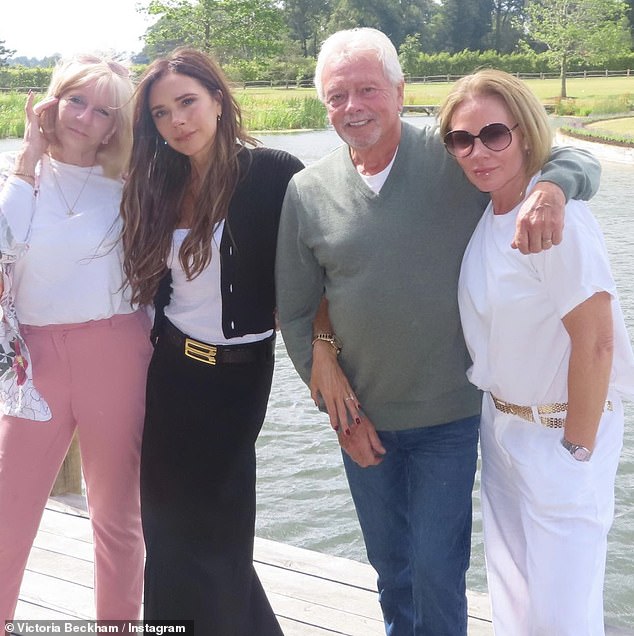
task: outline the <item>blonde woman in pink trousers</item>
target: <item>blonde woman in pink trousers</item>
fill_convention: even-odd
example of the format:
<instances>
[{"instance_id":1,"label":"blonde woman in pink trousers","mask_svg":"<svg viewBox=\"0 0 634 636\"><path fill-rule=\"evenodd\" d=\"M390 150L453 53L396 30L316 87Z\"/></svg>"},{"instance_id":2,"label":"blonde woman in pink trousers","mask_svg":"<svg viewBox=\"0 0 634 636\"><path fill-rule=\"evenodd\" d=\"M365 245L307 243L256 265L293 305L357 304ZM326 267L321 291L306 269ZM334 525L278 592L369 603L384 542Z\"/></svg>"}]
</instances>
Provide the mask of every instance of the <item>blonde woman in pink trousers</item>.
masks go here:
<instances>
[{"instance_id":1,"label":"blonde woman in pink trousers","mask_svg":"<svg viewBox=\"0 0 634 636\"><path fill-rule=\"evenodd\" d=\"M11 267L15 309L30 356L33 386L50 407L51 417L45 422L6 414L0 419L0 621L13 619L26 562L50 491L75 431L78 435L95 548L95 598L97 619L138 619L141 606L144 548L140 518L139 487L139 459L144 407L144 385L151 350L148 315L129 303L121 263L119 210L123 179L131 145L131 100L133 89L127 70L118 63L91 56L82 56L61 62L53 73L47 96L35 106L32 94L27 98L25 143L0 176L0 212L15 242L29 246Z\"/></svg>"}]
</instances>

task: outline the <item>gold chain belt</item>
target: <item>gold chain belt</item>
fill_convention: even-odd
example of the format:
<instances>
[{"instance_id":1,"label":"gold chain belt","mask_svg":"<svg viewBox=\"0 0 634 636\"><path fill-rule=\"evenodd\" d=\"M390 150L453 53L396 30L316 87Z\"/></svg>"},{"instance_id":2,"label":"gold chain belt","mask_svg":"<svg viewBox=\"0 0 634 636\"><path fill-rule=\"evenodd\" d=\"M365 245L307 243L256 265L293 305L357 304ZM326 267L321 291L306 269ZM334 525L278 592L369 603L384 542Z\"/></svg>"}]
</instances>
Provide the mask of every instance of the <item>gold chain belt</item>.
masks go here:
<instances>
[{"instance_id":1,"label":"gold chain belt","mask_svg":"<svg viewBox=\"0 0 634 636\"><path fill-rule=\"evenodd\" d=\"M533 407L513 404L499 399L491 394L496 409L506 414L510 414L521 418L528 421L539 423L548 428L563 428L565 424L565 417L547 417L547 415L561 413L565 413L568 407L568 403L554 403L536 406L539 417L539 421L534 417ZM613 411L612 401L605 401L604 410Z\"/></svg>"}]
</instances>

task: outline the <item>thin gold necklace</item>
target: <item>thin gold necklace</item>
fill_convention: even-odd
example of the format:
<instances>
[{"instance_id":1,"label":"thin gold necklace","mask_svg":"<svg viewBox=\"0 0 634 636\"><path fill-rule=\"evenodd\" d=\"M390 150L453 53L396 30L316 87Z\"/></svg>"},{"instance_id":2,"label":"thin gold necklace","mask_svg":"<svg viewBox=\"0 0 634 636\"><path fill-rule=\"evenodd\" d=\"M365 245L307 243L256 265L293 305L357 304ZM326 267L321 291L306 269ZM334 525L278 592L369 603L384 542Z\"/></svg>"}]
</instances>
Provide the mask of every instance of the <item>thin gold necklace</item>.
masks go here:
<instances>
[{"instance_id":1,"label":"thin gold necklace","mask_svg":"<svg viewBox=\"0 0 634 636\"><path fill-rule=\"evenodd\" d=\"M519 198L515 204L507 210L503 212L499 213L500 214L505 214L509 212L514 209L518 205L523 202L526 195L526 191L527 187L525 187L520 193ZM495 209L495 205L493 205L493 212L494 214L498 214Z\"/></svg>"},{"instance_id":2,"label":"thin gold necklace","mask_svg":"<svg viewBox=\"0 0 634 636\"><path fill-rule=\"evenodd\" d=\"M75 208L80 199L87 184L92 174L94 168L94 164L90 169L78 194L72 206L68 202L64 194L57 177L55 169L51 163L51 171L58 191L66 207L66 215L71 217L77 214Z\"/></svg>"}]
</instances>

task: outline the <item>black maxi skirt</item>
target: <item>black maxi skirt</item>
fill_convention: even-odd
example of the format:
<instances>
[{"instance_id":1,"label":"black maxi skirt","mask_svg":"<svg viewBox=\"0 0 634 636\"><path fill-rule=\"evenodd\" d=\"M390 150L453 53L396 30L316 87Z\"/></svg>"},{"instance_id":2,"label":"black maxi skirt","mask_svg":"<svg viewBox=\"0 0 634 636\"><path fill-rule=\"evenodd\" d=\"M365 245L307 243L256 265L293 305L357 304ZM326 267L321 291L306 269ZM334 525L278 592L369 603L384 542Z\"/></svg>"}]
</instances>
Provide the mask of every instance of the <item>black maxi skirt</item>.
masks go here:
<instances>
[{"instance_id":1,"label":"black maxi skirt","mask_svg":"<svg viewBox=\"0 0 634 636\"><path fill-rule=\"evenodd\" d=\"M148 372L146 413L141 462L141 506L146 549L144 619L148 621L193 620L196 636L281 636L282 632L253 566L253 546L255 526L255 443L263 422L271 386L274 361L272 347L270 355L256 361L212 365L185 357L183 347L160 335Z\"/></svg>"}]
</instances>

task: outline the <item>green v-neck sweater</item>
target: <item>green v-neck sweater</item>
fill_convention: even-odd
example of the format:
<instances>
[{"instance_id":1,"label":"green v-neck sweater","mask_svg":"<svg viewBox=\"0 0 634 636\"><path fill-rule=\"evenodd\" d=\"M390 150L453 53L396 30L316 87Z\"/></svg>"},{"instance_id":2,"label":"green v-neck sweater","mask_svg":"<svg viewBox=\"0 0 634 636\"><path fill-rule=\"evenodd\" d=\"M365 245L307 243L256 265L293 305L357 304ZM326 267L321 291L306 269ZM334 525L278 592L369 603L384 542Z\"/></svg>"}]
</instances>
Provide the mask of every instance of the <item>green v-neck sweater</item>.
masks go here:
<instances>
[{"instance_id":1,"label":"green v-neck sweater","mask_svg":"<svg viewBox=\"0 0 634 636\"><path fill-rule=\"evenodd\" d=\"M280 323L287 351L305 383L310 380L312 323L323 291L328 298L331 323L344 346L339 361L364 409L378 430L398 430L437 425L479 413L480 395L464 375L470 361L461 330L457 299L457 285L463 252L489 198L469 184L456 162L446 153L435 128L418 129L403 122L401 141L390 174L379 194L374 194L357 172L344 145L294 176L286 193L278 238L276 286ZM587 199L598 186L598 163L571 150L559 150L560 157L547 165L541 178L558 183L566 193Z\"/></svg>"}]
</instances>

